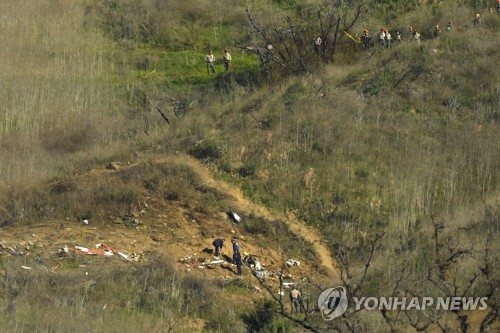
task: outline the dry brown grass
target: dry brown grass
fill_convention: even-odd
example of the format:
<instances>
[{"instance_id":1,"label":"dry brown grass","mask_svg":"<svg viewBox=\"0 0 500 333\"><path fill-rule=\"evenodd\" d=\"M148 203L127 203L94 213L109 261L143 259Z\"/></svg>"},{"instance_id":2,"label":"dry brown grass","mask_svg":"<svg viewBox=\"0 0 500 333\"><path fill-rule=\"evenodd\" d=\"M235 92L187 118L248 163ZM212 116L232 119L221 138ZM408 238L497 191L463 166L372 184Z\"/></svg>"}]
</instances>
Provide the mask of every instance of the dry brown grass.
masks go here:
<instances>
[{"instance_id":1,"label":"dry brown grass","mask_svg":"<svg viewBox=\"0 0 500 333\"><path fill-rule=\"evenodd\" d=\"M106 83L112 75L113 66L109 60L110 45L96 31L83 29L83 8L81 3L41 1L34 3L27 1L3 1L0 5L2 35L0 41L3 46L0 52L2 59L0 81L4 82L0 95L2 110L0 121L0 150L5 158L0 160L0 179L6 183L28 177L35 179L53 174L62 160L58 158L62 155L86 151L89 147L106 145L117 135L117 131L108 129L121 127L121 120L114 116L117 103Z\"/></svg>"}]
</instances>

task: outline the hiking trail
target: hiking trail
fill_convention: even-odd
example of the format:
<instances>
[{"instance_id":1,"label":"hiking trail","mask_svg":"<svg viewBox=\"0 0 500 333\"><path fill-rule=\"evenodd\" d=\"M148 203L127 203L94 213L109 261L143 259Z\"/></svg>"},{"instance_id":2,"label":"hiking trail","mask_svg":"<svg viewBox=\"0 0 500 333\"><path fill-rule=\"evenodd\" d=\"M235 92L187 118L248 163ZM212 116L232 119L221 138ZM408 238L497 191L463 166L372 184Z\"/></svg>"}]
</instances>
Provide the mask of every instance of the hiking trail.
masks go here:
<instances>
[{"instance_id":1,"label":"hiking trail","mask_svg":"<svg viewBox=\"0 0 500 333\"><path fill-rule=\"evenodd\" d=\"M320 261L320 265L328 272L328 276L335 278L340 278L340 271L328 248L324 243L324 239L320 232L306 225L291 214L281 214L276 212L272 212L267 208L252 202L236 187L225 182L214 178L209 170L200 162L194 158L186 155L178 155L171 157L167 157L156 162L174 163L187 165L195 172L196 172L202 181L200 185L208 187L226 194L231 197L235 204L242 212L255 214L253 215L270 220L279 219L283 221L288 225L292 232L311 243Z\"/></svg>"}]
</instances>

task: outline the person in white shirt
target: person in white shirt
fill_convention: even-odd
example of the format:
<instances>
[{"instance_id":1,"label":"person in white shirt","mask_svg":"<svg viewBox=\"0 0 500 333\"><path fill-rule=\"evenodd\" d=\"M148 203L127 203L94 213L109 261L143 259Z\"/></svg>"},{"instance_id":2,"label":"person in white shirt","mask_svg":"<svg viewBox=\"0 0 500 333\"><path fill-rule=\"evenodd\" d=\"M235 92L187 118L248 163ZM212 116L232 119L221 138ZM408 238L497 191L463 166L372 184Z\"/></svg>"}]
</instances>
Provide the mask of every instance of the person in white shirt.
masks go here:
<instances>
[{"instance_id":1,"label":"person in white shirt","mask_svg":"<svg viewBox=\"0 0 500 333\"><path fill-rule=\"evenodd\" d=\"M216 74L214 65L216 58L215 60L215 56L212 53L212 51L208 51L210 52L206 55L205 59L207 66L207 71L209 76L211 71L215 74L215 72Z\"/></svg>"},{"instance_id":2,"label":"person in white shirt","mask_svg":"<svg viewBox=\"0 0 500 333\"><path fill-rule=\"evenodd\" d=\"M300 313L305 312L305 309L301 292L294 286L293 286L289 296L290 297L292 314L295 313Z\"/></svg>"},{"instance_id":3,"label":"person in white shirt","mask_svg":"<svg viewBox=\"0 0 500 333\"><path fill-rule=\"evenodd\" d=\"M320 52L322 43L322 40L320 36L316 36L318 37L315 37L314 42L314 48L316 52Z\"/></svg>"},{"instance_id":4,"label":"person in white shirt","mask_svg":"<svg viewBox=\"0 0 500 333\"><path fill-rule=\"evenodd\" d=\"M386 45L384 45L388 48L392 47L391 46L391 43L392 37L389 31L387 29L384 31L385 35L385 41Z\"/></svg>"}]
</instances>

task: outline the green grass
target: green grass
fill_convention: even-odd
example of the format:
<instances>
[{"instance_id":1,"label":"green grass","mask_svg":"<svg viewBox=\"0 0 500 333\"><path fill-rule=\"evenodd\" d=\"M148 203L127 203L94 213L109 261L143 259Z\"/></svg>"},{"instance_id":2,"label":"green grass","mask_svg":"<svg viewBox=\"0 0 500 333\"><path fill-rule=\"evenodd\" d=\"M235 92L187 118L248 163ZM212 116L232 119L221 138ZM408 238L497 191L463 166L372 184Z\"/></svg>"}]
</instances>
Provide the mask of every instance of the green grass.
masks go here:
<instances>
[{"instance_id":1,"label":"green grass","mask_svg":"<svg viewBox=\"0 0 500 333\"><path fill-rule=\"evenodd\" d=\"M128 74L131 79L137 78L137 85L148 84L160 84L173 87L195 87L201 85L207 85L212 83L225 74L222 62L222 53L218 54L214 51L217 61L215 67L216 71L216 75L208 75L205 61L204 60L206 53L201 51L167 51L160 49L154 49L146 48L141 50L137 50L132 53L132 63L134 67ZM256 57L252 54L244 53L237 50L231 50L233 60L231 72L237 75L241 73L255 72L260 68Z\"/></svg>"}]
</instances>

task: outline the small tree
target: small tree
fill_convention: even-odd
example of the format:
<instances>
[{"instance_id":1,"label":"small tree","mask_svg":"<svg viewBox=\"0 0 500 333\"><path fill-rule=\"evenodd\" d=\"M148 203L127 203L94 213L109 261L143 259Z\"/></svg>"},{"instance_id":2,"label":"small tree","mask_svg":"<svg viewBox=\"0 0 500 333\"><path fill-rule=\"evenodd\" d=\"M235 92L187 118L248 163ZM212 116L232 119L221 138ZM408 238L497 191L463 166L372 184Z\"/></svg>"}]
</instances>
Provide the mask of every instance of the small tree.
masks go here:
<instances>
[{"instance_id":1,"label":"small tree","mask_svg":"<svg viewBox=\"0 0 500 333\"><path fill-rule=\"evenodd\" d=\"M261 301L260 301L252 312L242 315L243 320L247 326L248 332L253 333L253 332L266 333L289 332L290 327L289 323L283 318L279 316L279 309L276 303L270 300L266 299Z\"/></svg>"}]
</instances>

